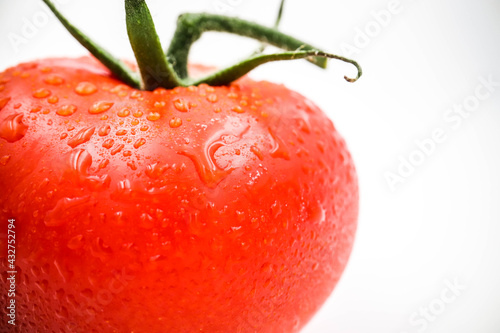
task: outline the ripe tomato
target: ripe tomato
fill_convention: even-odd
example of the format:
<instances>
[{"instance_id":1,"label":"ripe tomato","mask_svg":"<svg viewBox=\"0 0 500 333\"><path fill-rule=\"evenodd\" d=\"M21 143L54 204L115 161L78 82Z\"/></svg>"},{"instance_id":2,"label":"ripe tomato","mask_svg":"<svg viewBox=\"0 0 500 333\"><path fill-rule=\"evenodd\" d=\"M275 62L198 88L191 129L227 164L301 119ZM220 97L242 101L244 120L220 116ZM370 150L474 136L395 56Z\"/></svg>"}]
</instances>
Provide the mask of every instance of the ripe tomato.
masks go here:
<instances>
[{"instance_id":1,"label":"ripe tomato","mask_svg":"<svg viewBox=\"0 0 500 333\"><path fill-rule=\"evenodd\" d=\"M345 266L352 246L358 211L358 188L354 166L344 141L324 113L308 99L280 85L243 78L227 86L215 87L204 85L168 90L160 88L151 92L135 90L114 79L106 68L91 58L46 59L18 65L0 74L0 209L2 272L2 308L7 302L6 232L8 219L15 218L17 287L17 323L19 332L204 332L217 333L236 332L285 333L298 332L331 293ZM6 316L2 315L2 327L6 327Z\"/></svg>"}]
</instances>

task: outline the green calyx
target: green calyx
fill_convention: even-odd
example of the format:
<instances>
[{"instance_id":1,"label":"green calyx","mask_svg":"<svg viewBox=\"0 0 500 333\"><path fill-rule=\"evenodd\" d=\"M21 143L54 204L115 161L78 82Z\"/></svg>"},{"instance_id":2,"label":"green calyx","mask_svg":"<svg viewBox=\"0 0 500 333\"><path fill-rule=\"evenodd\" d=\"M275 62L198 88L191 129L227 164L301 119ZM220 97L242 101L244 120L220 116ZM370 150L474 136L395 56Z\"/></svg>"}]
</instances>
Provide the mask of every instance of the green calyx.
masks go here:
<instances>
[{"instance_id":1,"label":"green calyx","mask_svg":"<svg viewBox=\"0 0 500 333\"><path fill-rule=\"evenodd\" d=\"M171 89L177 86L185 86L198 85L203 83L214 86L221 85L226 85L236 80L255 68L265 63L274 61L285 60L305 59L322 68L326 68L327 59L336 59L355 65L358 75L354 78L344 77L348 82L355 82L362 74L361 67L353 60L321 51L314 47L285 34L277 30L283 8L284 0L281 1L280 10L274 28L267 27L251 22L235 18L205 13L193 14L189 13L179 16L175 33L170 45L165 54L160 42L150 13L145 0L125 0L126 22L129 39L139 67L140 77L125 64L94 42L74 26L61 14L50 0L42 0L50 9L70 33L94 56L110 70L118 79L132 87L139 89L150 90L160 87ZM261 47L248 58L200 79L191 79L188 74L188 57L191 46L205 31L214 31L230 33L258 40L262 43ZM272 54L261 53L266 45L272 45L284 50L284 52Z\"/></svg>"}]
</instances>

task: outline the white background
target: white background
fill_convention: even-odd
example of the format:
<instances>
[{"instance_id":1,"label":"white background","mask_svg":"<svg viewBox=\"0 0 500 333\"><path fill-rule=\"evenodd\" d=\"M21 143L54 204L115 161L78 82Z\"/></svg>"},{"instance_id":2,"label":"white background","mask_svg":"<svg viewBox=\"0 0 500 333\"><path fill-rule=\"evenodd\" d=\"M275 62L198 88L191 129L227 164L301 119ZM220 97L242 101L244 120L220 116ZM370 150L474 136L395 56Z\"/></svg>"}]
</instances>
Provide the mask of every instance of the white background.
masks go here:
<instances>
[{"instance_id":1,"label":"white background","mask_svg":"<svg viewBox=\"0 0 500 333\"><path fill-rule=\"evenodd\" d=\"M409 333L420 332L449 333L500 333L500 229L499 225L500 173L500 85L457 126L444 117L455 106L474 101L475 90L481 83L479 77L500 83L500 3L495 0L400 0L398 8L382 26L373 15L390 7L388 0L307 0L288 0L281 29L328 51L348 55L346 48L351 45L352 56L362 64L365 74L359 82L350 85L342 79L344 74L354 75L354 68L347 64L333 62L326 72L302 61L266 65L252 73L253 77L283 83L313 100L330 116L348 143L357 165L360 180L361 206L358 232L353 254L343 277L332 296L302 333ZM14 1L0 0L0 69L28 60L49 56L72 56L86 53L53 17L43 21L45 7L41 1L32 0ZM119 57L132 59L125 28L123 1L60 0L59 8L80 28ZM279 0L212 0L172 1L148 0L162 41L166 47L173 32L176 16L183 11L209 11L234 15L272 25ZM192 61L221 66L246 55L254 49L254 44L242 38L209 34L194 46ZM397 173L401 158L418 157L417 141L429 139L437 128L443 130L446 136L414 171L391 189L384 175L388 172ZM42 19L34 32L22 29L36 18ZM14 34L26 39L17 46L9 40ZM462 290L451 290L446 283L459 284ZM428 308L427 320L419 313ZM363 41L360 35L363 31L369 34ZM441 301L443 294L448 302Z\"/></svg>"}]
</instances>

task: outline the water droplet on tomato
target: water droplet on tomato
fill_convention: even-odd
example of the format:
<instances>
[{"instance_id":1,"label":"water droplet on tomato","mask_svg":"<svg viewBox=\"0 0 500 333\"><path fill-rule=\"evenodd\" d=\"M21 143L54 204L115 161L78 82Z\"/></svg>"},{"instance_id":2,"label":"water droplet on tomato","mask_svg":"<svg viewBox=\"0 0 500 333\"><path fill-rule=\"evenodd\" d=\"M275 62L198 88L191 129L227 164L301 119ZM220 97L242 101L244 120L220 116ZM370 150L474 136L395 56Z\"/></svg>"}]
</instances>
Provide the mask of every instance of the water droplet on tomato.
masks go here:
<instances>
[{"instance_id":1,"label":"water droplet on tomato","mask_svg":"<svg viewBox=\"0 0 500 333\"><path fill-rule=\"evenodd\" d=\"M257 146L251 146L250 149L250 151L256 155L258 159L262 161L264 158L264 156L260 150Z\"/></svg>"},{"instance_id":2,"label":"water droplet on tomato","mask_svg":"<svg viewBox=\"0 0 500 333\"><path fill-rule=\"evenodd\" d=\"M112 139L108 139L106 140L102 143L102 146L107 149L111 148L114 144L114 140Z\"/></svg>"},{"instance_id":3,"label":"water droplet on tomato","mask_svg":"<svg viewBox=\"0 0 500 333\"><path fill-rule=\"evenodd\" d=\"M109 159L106 159L102 160L99 164L99 169L104 169L109 163Z\"/></svg>"},{"instance_id":4,"label":"water droplet on tomato","mask_svg":"<svg viewBox=\"0 0 500 333\"><path fill-rule=\"evenodd\" d=\"M75 92L80 95L84 96L93 94L93 93L97 92L97 87L93 84L92 83L83 81L84 82L80 82L75 88Z\"/></svg>"},{"instance_id":5,"label":"water droplet on tomato","mask_svg":"<svg viewBox=\"0 0 500 333\"><path fill-rule=\"evenodd\" d=\"M62 105L55 113L61 116L69 116L73 114L77 111L77 107L73 105Z\"/></svg>"},{"instance_id":6,"label":"water droplet on tomato","mask_svg":"<svg viewBox=\"0 0 500 333\"><path fill-rule=\"evenodd\" d=\"M156 108L160 108L165 106L165 102L163 101L157 101L154 103L154 107Z\"/></svg>"},{"instance_id":7,"label":"water droplet on tomato","mask_svg":"<svg viewBox=\"0 0 500 333\"><path fill-rule=\"evenodd\" d=\"M114 104L113 102L99 101L97 102L96 102L89 108L88 112L91 114L99 114L109 110Z\"/></svg>"},{"instance_id":8,"label":"water droplet on tomato","mask_svg":"<svg viewBox=\"0 0 500 333\"><path fill-rule=\"evenodd\" d=\"M29 127L23 123L23 114L13 114L4 119L0 125L0 137L11 143L15 142L23 138L27 131Z\"/></svg>"},{"instance_id":9,"label":"water droplet on tomato","mask_svg":"<svg viewBox=\"0 0 500 333\"><path fill-rule=\"evenodd\" d=\"M111 151L111 155L114 155L118 153L123 149L125 145L123 144L119 144L119 145L114 147Z\"/></svg>"},{"instance_id":10,"label":"water droplet on tomato","mask_svg":"<svg viewBox=\"0 0 500 333\"><path fill-rule=\"evenodd\" d=\"M126 134L127 134L127 130L125 129L121 129L117 131L116 134L118 136L122 136Z\"/></svg>"},{"instance_id":11,"label":"water droplet on tomato","mask_svg":"<svg viewBox=\"0 0 500 333\"><path fill-rule=\"evenodd\" d=\"M54 96L50 96L47 100L48 103L53 104L57 103L59 100L59 98L58 97L53 95Z\"/></svg>"},{"instance_id":12,"label":"water droplet on tomato","mask_svg":"<svg viewBox=\"0 0 500 333\"><path fill-rule=\"evenodd\" d=\"M95 131L95 127L91 126L83 129L78 132L75 136L69 139L67 143L70 147L74 148L83 143L88 142L94 133Z\"/></svg>"},{"instance_id":13,"label":"water droplet on tomato","mask_svg":"<svg viewBox=\"0 0 500 333\"><path fill-rule=\"evenodd\" d=\"M234 106L230 109L234 112L239 113L243 113L245 112L241 106Z\"/></svg>"},{"instance_id":14,"label":"water droplet on tomato","mask_svg":"<svg viewBox=\"0 0 500 333\"><path fill-rule=\"evenodd\" d=\"M137 171L137 167L135 161L129 161L128 160L127 165L130 169L135 171L136 169Z\"/></svg>"},{"instance_id":15,"label":"water droplet on tomato","mask_svg":"<svg viewBox=\"0 0 500 333\"><path fill-rule=\"evenodd\" d=\"M138 139L136 142L135 142L133 146L137 149L142 146L146 143L146 140L143 138Z\"/></svg>"},{"instance_id":16,"label":"water droplet on tomato","mask_svg":"<svg viewBox=\"0 0 500 333\"><path fill-rule=\"evenodd\" d=\"M189 157L192 161L202 181L209 187L214 187L234 170L230 163L218 163L216 155L217 150L226 145L232 143L239 141L249 129L249 126L243 126L237 121L233 121L229 120L225 122L223 128L210 135L203 145L197 145L181 151L177 153Z\"/></svg>"},{"instance_id":17,"label":"water droplet on tomato","mask_svg":"<svg viewBox=\"0 0 500 333\"><path fill-rule=\"evenodd\" d=\"M212 103L216 103L218 101L218 97L217 95L212 93L213 94L209 94L207 97L207 100Z\"/></svg>"},{"instance_id":18,"label":"water droplet on tomato","mask_svg":"<svg viewBox=\"0 0 500 333\"><path fill-rule=\"evenodd\" d=\"M42 88L35 90L33 93L33 97L38 98L43 98L48 97L51 93L51 91L47 89L43 88Z\"/></svg>"},{"instance_id":19,"label":"water droplet on tomato","mask_svg":"<svg viewBox=\"0 0 500 333\"><path fill-rule=\"evenodd\" d=\"M161 116L160 117L160 113L156 112L150 112L147 117L148 120L153 121L159 120Z\"/></svg>"},{"instance_id":20,"label":"water droplet on tomato","mask_svg":"<svg viewBox=\"0 0 500 333\"><path fill-rule=\"evenodd\" d=\"M130 110L128 108L124 108L120 110L119 110L117 114L120 117L126 117L130 115Z\"/></svg>"},{"instance_id":21,"label":"water droplet on tomato","mask_svg":"<svg viewBox=\"0 0 500 333\"><path fill-rule=\"evenodd\" d=\"M90 167L92 163L92 157L89 152L83 149L77 149L70 152L69 157L69 166L71 170L77 173L82 175L86 175L87 171Z\"/></svg>"},{"instance_id":22,"label":"water droplet on tomato","mask_svg":"<svg viewBox=\"0 0 500 333\"><path fill-rule=\"evenodd\" d=\"M178 111L182 112L186 112L189 110L189 106L188 106L187 102L180 98L178 98L173 101L174 106Z\"/></svg>"},{"instance_id":23,"label":"water droplet on tomato","mask_svg":"<svg viewBox=\"0 0 500 333\"><path fill-rule=\"evenodd\" d=\"M11 157L10 155L6 155L0 158L0 165L5 166L10 161Z\"/></svg>"},{"instance_id":24,"label":"water droplet on tomato","mask_svg":"<svg viewBox=\"0 0 500 333\"><path fill-rule=\"evenodd\" d=\"M65 82L63 78L57 75L53 75L55 74L51 75L50 75L46 78L45 78L44 82L51 85L60 85L64 83Z\"/></svg>"},{"instance_id":25,"label":"water droplet on tomato","mask_svg":"<svg viewBox=\"0 0 500 333\"><path fill-rule=\"evenodd\" d=\"M169 122L169 126L172 128L176 128L181 126L182 124L182 119L178 117L173 117Z\"/></svg>"},{"instance_id":26,"label":"water droplet on tomato","mask_svg":"<svg viewBox=\"0 0 500 333\"><path fill-rule=\"evenodd\" d=\"M272 147L270 151L270 155L274 158L282 158L286 160L290 160L290 155L288 150L286 146L281 138L275 134L275 131L270 128L268 128L268 130L270 134L271 143Z\"/></svg>"},{"instance_id":27,"label":"water droplet on tomato","mask_svg":"<svg viewBox=\"0 0 500 333\"><path fill-rule=\"evenodd\" d=\"M106 136L110 133L111 129L111 126L109 124L105 124L107 125L103 125L100 129L99 127L98 134L100 136Z\"/></svg>"}]
</instances>

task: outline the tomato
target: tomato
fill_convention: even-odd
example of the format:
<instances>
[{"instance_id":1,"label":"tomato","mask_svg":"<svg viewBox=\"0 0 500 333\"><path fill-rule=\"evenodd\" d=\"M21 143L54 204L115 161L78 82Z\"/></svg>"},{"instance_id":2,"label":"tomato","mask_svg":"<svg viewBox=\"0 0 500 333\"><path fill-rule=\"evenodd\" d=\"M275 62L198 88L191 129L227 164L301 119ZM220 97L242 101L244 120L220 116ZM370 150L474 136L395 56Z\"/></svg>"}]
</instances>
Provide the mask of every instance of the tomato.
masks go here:
<instances>
[{"instance_id":1,"label":"tomato","mask_svg":"<svg viewBox=\"0 0 500 333\"><path fill-rule=\"evenodd\" d=\"M2 309L7 301L7 220L15 219L16 241L17 326L20 332L208 332L212 333L233 332L287 333L298 332L329 296L345 267L354 239L358 208L358 187L354 165L345 143L324 113L308 99L278 84L254 81L246 76L226 86L213 87L206 85L142 91L126 86L112 76L107 69L92 58L43 59L10 68L0 74L0 210L2 273ZM2 326L6 327L7 316L2 315Z\"/></svg>"}]
</instances>

